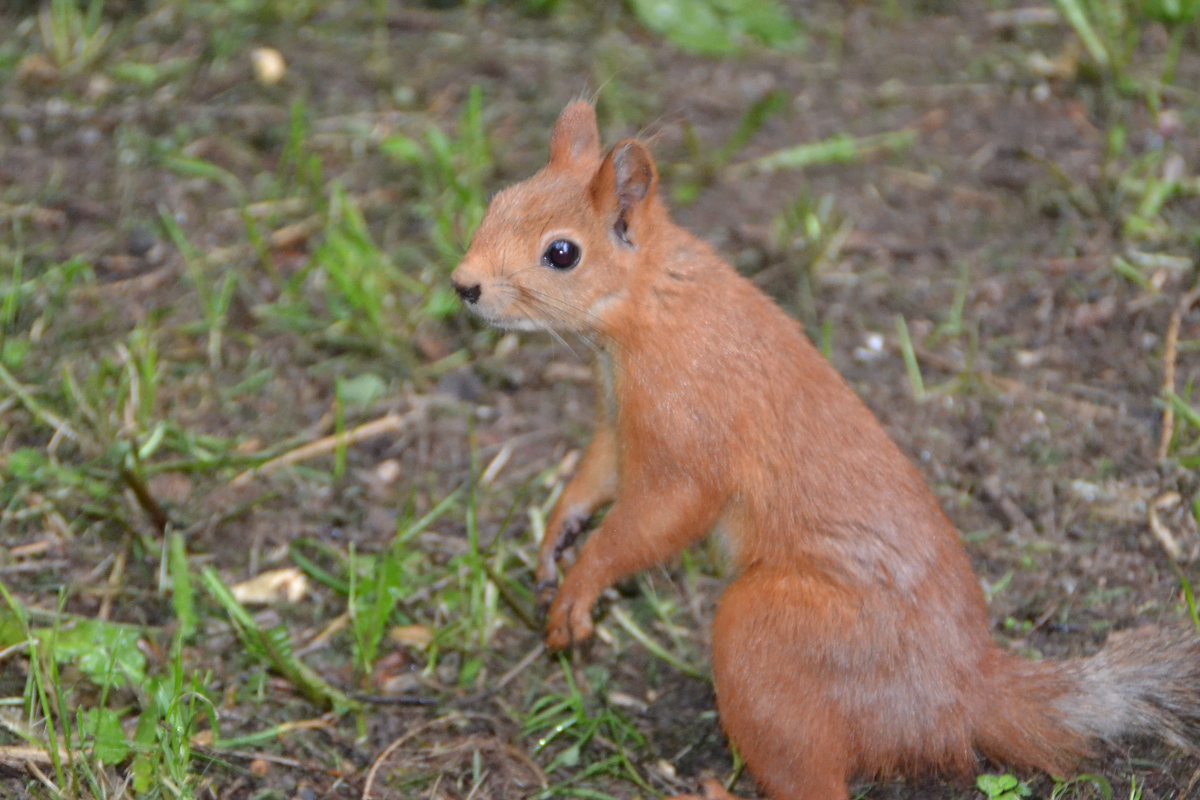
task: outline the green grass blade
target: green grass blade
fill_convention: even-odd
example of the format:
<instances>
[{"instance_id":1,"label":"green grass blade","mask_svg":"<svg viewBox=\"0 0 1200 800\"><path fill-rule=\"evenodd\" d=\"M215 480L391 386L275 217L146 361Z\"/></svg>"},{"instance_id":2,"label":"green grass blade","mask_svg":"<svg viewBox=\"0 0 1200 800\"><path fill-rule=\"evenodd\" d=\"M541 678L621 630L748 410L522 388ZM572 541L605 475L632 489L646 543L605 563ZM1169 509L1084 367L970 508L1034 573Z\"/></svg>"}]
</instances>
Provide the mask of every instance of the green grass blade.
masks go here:
<instances>
[{"instance_id":1,"label":"green grass blade","mask_svg":"<svg viewBox=\"0 0 1200 800\"><path fill-rule=\"evenodd\" d=\"M1167 391L1164 398L1171 406L1177 415L1193 427L1200 431L1200 412L1194 408L1182 397L1174 391Z\"/></svg>"},{"instance_id":2,"label":"green grass blade","mask_svg":"<svg viewBox=\"0 0 1200 800\"><path fill-rule=\"evenodd\" d=\"M896 316L896 328L901 354L914 398L918 401L922 401L925 397L925 390L922 375L905 319L901 314Z\"/></svg>"},{"instance_id":3,"label":"green grass blade","mask_svg":"<svg viewBox=\"0 0 1200 800\"><path fill-rule=\"evenodd\" d=\"M763 174L822 165L856 163L877 152L896 153L910 148L916 141L915 131L905 129L860 137L841 134L820 141L801 144L775 151L754 159L733 164L730 168L734 178L749 173Z\"/></svg>"},{"instance_id":4,"label":"green grass blade","mask_svg":"<svg viewBox=\"0 0 1200 800\"><path fill-rule=\"evenodd\" d=\"M288 643L277 633L261 630L242 604L236 600L212 567L206 567L201 574L201 579L206 589L228 615L243 642L249 651L262 659L311 700L321 705L330 707L337 713L362 710L362 704L330 684L295 656Z\"/></svg>"},{"instance_id":5,"label":"green grass blade","mask_svg":"<svg viewBox=\"0 0 1200 800\"><path fill-rule=\"evenodd\" d=\"M1110 62L1110 57L1107 49L1097 33L1090 20L1087 11L1079 0L1056 0L1058 6L1068 22L1074 30L1091 57L1102 67L1107 67Z\"/></svg>"},{"instance_id":6,"label":"green grass blade","mask_svg":"<svg viewBox=\"0 0 1200 800\"><path fill-rule=\"evenodd\" d=\"M630 635L647 649L654 656L678 671L690 677L702 680L709 678L704 671L685 662L675 656L663 647L647 633L618 606L614 605L610 612L614 618Z\"/></svg>"},{"instance_id":7,"label":"green grass blade","mask_svg":"<svg viewBox=\"0 0 1200 800\"><path fill-rule=\"evenodd\" d=\"M169 567L172 586L172 605L179 626L178 633L179 640L187 640L192 638L199 624L199 620L194 601L194 589L183 535L176 531L172 531L169 536Z\"/></svg>"}]
</instances>

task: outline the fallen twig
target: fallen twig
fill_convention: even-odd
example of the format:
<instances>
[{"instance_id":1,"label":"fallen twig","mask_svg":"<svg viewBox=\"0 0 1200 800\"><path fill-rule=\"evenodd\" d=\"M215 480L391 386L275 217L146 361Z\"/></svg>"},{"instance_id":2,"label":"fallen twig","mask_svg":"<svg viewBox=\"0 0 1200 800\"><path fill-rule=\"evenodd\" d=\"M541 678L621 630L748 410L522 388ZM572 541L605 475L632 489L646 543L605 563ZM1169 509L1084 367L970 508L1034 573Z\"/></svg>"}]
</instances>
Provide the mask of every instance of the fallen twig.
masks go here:
<instances>
[{"instance_id":1,"label":"fallen twig","mask_svg":"<svg viewBox=\"0 0 1200 800\"><path fill-rule=\"evenodd\" d=\"M1178 493L1171 491L1163 494L1156 498L1148 507L1148 520L1151 531L1173 562L1178 562L1184 559L1184 554L1182 548L1171 531L1161 520L1158 513L1159 509L1168 509L1176 505L1182 500Z\"/></svg>"},{"instance_id":2,"label":"fallen twig","mask_svg":"<svg viewBox=\"0 0 1200 800\"><path fill-rule=\"evenodd\" d=\"M1170 317L1164 343L1162 395L1165 399L1174 393L1178 338L1182 319L1196 300L1196 290L1183 295ZM1162 461L1168 457L1170 445L1174 433L1175 411L1172 403L1166 402L1163 409L1157 460Z\"/></svg>"},{"instance_id":3,"label":"fallen twig","mask_svg":"<svg viewBox=\"0 0 1200 800\"><path fill-rule=\"evenodd\" d=\"M146 483L138 472L123 465L120 471L122 481L133 495L138 505L146 514L156 531L160 536L164 535L171 522L166 512L154 497ZM131 453L136 454L136 450L131 447Z\"/></svg>"},{"instance_id":4,"label":"fallen twig","mask_svg":"<svg viewBox=\"0 0 1200 800\"><path fill-rule=\"evenodd\" d=\"M50 791L52 796L59 797L64 796L62 792L37 765L33 760L26 760L24 763L25 768L33 777ZM42 763L53 763L48 759Z\"/></svg>"},{"instance_id":5,"label":"fallen twig","mask_svg":"<svg viewBox=\"0 0 1200 800\"><path fill-rule=\"evenodd\" d=\"M1029 7L1009 10L999 10L988 13L985 17L988 27L994 31L1010 31L1016 29L1028 27L1046 27L1058 25L1062 22L1062 18L1055 9L1047 7Z\"/></svg>"},{"instance_id":6,"label":"fallen twig","mask_svg":"<svg viewBox=\"0 0 1200 800\"><path fill-rule=\"evenodd\" d=\"M39 763L48 764L52 763L51 755L48 751L40 747L31 745L11 745L9 746L0 746L0 763L12 766L20 766L30 763ZM63 750L61 756L64 761L68 754Z\"/></svg>"},{"instance_id":7,"label":"fallen twig","mask_svg":"<svg viewBox=\"0 0 1200 800\"><path fill-rule=\"evenodd\" d=\"M241 473L232 480L230 485L236 487L244 486L256 477L267 475L289 466L332 452L339 447L349 446L385 433L399 432L412 425L414 421L424 416L425 409L422 405L402 415L391 413L381 418L365 423L346 431L329 435L299 447Z\"/></svg>"}]
</instances>

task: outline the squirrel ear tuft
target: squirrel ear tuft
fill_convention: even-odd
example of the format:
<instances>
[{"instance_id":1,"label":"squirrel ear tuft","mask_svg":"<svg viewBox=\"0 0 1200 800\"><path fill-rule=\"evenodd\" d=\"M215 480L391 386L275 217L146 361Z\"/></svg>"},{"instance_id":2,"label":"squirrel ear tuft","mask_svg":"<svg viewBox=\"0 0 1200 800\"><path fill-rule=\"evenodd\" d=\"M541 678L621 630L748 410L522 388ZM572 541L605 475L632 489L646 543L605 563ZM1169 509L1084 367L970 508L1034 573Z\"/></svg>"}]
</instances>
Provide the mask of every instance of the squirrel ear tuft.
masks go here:
<instances>
[{"instance_id":1,"label":"squirrel ear tuft","mask_svg":"<svg viewBox=\"0 0 1200 800\"><path fill-rule=\"evenodd\" d=\"M616 145L609 157L612 163L614 175L614 189L618 203L623 210L627 210L648 197L655 189L657 175L652 156L643 144L635 140L627 140Z\"/></svg>"},{"instance_id":2,"label":"squirrel ear tuft","mask_svg":"<svg viewBox=\"0 0 1200 800\"><path fill-rule=\"evenodd\" d=\"M549 165L567 167L577 163L593 163L599 159L600 153L599 132L593 107L585 101L575 101L567 106L561 113L555 125L550 141Z\"/></svg>"},{"instance_id":3,"label":"squirrel ear tuft","mask_svg":"<svg viewBox=\"0 0 1200 800\"><path fill-rule=\"evenodd\" d=\"M651 198L656 188L657 174L651 154L641 142L630 138L615 145L605 159L593 180L590 188L593 204L599 210L615 206L616 216L614 230L620 239L627 244L631 244L628 233L628 227L644 203Z\"/></svg>"}]
</instances>

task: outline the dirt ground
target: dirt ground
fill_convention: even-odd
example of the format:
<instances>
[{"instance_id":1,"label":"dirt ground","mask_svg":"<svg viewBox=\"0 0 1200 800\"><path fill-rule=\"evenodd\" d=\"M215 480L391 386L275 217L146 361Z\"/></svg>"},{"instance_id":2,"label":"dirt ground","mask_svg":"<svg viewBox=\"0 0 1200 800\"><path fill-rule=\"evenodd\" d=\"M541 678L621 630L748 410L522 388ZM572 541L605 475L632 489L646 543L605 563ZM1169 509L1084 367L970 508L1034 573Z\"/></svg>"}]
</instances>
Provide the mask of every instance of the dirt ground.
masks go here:
<instances>
[{"instance_id":1,"label":"dirt ground","mask_svg":"<svg viewBox=\"0 0 1200 800\"><path fill-rule=\"evenodd\" d=\"M775 91L785 104L674 213L797 315L923 473L962 535L988 597L997 639L1036 658L1093 653L1110 631L1140 624L1187 624L1181 575L1197 584L1197 429L1177 413L1167 457L1161 453L1166 365L1185 404L1200 373L1200 307L1193 307L1200 214L1200 57L1194 28L1156 115L1142 99L1110 95L1066 23L1013 24L1013 9L1051 6L998 3L790 4L807 42L802 49L710 57L688 54L642 28L621 3L562 3L546 15L509 3L329 3L304 18L255 22L223 52L212 20L131 0L105 10L131 59L182 66L146 89L104 86L102 70L38 74L31 3L0 12L0 189L9 262L20 252L26 276L79 256L94 275L38 338L6 320L34 343L21 380L49 392L60 371L116 352L136 324L181 331L200 320L185 258L160 221L169 214L198 253L220 252L245 274L232 298L219 364L205 358L205 337L186 332L163 338L159 358L172 371L153 402L180 429L237 440L248 451L329 433L334 382L369 364L389 389L365 417L426 407L410 427L351 446L340 478L285 471L234 487L235 467L158 472L150 487L187 535L190 555L235 582L303 553L384 549L407 510L423 513L504 453L493 479L476 487L471 518L458 507L412 541L438 566L463 553L476 525L481 548L510 547L503 574L528 591L535 538L526 509L544 502L586 437L591 405L585 349L534 335L499 337L460 315L416 320L396 351L268 323L257 311L321 244L313 235L271 249L277 275L255 273L234 191L214 179L163 166L171 152L217 165L253 194L287 156L290 106L302 99L324 178L359 200L373 240L400 263L432 235L410 189L415 178L373 146L389 134L458 129L470 86L478 86L494 164L484 177L488 193L540 166L554 115L573 97L595 97L606 142L637 133L651 139L668 188L698 182L691 135L705 153L719 149L755 102ZM519 798L556 785L556 794L627 797L674 793L732 771L706 680L685 675L648 652L613 617L621 606L703 666L707 620L722 583L719 547L706 546L679 563L622 586L603 613L601 641L563 663L539 651L538 633L504 610L477 651L447 646L437 657L409 642L388 653L393 674L361 728L308 703L271 676L247 699L234 634L216 618L187 652L190 668L212 671L214 695L240 698L223 706L225 736L288 720L321 719L312 732L207 755L200 797L360 797L372 759L386 751L375 796ZM147 526L72 505L53 568L0 573L24 600L51 609L65 584L67 611L153 627L173 624L160 592L159 562L136 544ZM1111 780L1115 797L1200 798L1200 760L1153 743L1131 742L1082 766ZM530 730L538 696L565 692L570 681L631 725L600 729L571 760ZM909 131L909 145L837 163L759 174L735 165L805 141ZM342 613L328 593L266 613L308 641ZM1182 189L1155 211L1150 233L1130 229L1140 179L1180 168ZM861 798L978 798L975 788L934 779L860 785ZM0 401L1 454L48 444L15 401ZM436 583L401 601L407 614L431 627L455 625L454 608ZM0 543L9 551L50 534L9 498ZM287 58L287 77L269 87L251 79L247 52L267 44ZM336 684L353 681L337 639L304 655ZM1145 27L1134 69L1150 69L1166 47L1163 29ZM18 762L0 766L0 791L40 793ZM898 320L908 329L925 391L919 398L906 368ZM21 696L26 673L14 659L0 662L4 696ZM133 547L118 586L103 589L116 548ZM818 226L784 225L781 213L794 206ZM1054 791L1049 778L1025 775L1038 798ZM424 281L447 273L444 265L413 266ZM1101 797L1081 783L1060 796ZM671 621L657 626L652 609L669 605ZM237 388L258 372L267 376L251 392ZM465 681L460 670L474 657L480 671ZM1140 280L1112 266L1133 263ZM617 764L589 775L588 762Z\"/></svg>"}]
</instances>

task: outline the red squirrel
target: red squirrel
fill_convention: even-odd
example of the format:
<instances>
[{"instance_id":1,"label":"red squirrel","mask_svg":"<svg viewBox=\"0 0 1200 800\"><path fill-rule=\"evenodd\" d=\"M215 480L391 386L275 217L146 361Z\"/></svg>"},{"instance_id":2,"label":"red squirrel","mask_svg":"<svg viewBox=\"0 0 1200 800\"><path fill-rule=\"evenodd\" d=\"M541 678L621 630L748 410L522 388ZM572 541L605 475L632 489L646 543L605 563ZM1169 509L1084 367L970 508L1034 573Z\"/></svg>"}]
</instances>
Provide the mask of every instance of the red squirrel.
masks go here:
<instances>
[{"instance_id":1,"label":"red squirrel","mask_svg":"<svg viewBox=\"0 0 1200 800\"><path fill-rule=\"evenodd\" d=\"M723 592L712 623L712 667L720 722L767 798L846 800L851 778L931 772L971 774L979 753L999 763L1065 775L1098 744L1132 733L1151 733L1188 748L1200 741L1200 636L1145 627L1113 635L1105 648L1089 658L1033 663L1005 652L992 641L983 595L958 535L920 476L861 400L806 338L799 324L699 239L671 222L657 191L657 171L645 144L630 138L602 153L594 110L586 101L568 104L553 129L546 167L494 197L451 283L470 311L499 328L579 333L596 343L598 369L594 436L548 521L535 574L540 589L552 594L545 643L556 651L584 641L593 633L592 608L599 595L622 577L664 561L718 528L731 545L733 580ZM594 513L608 503L611 509L584 543L555 591L557 563ZM732 798L719 783L706 780L702 792L708 800Z\"/></svg>"}]
</instances>

